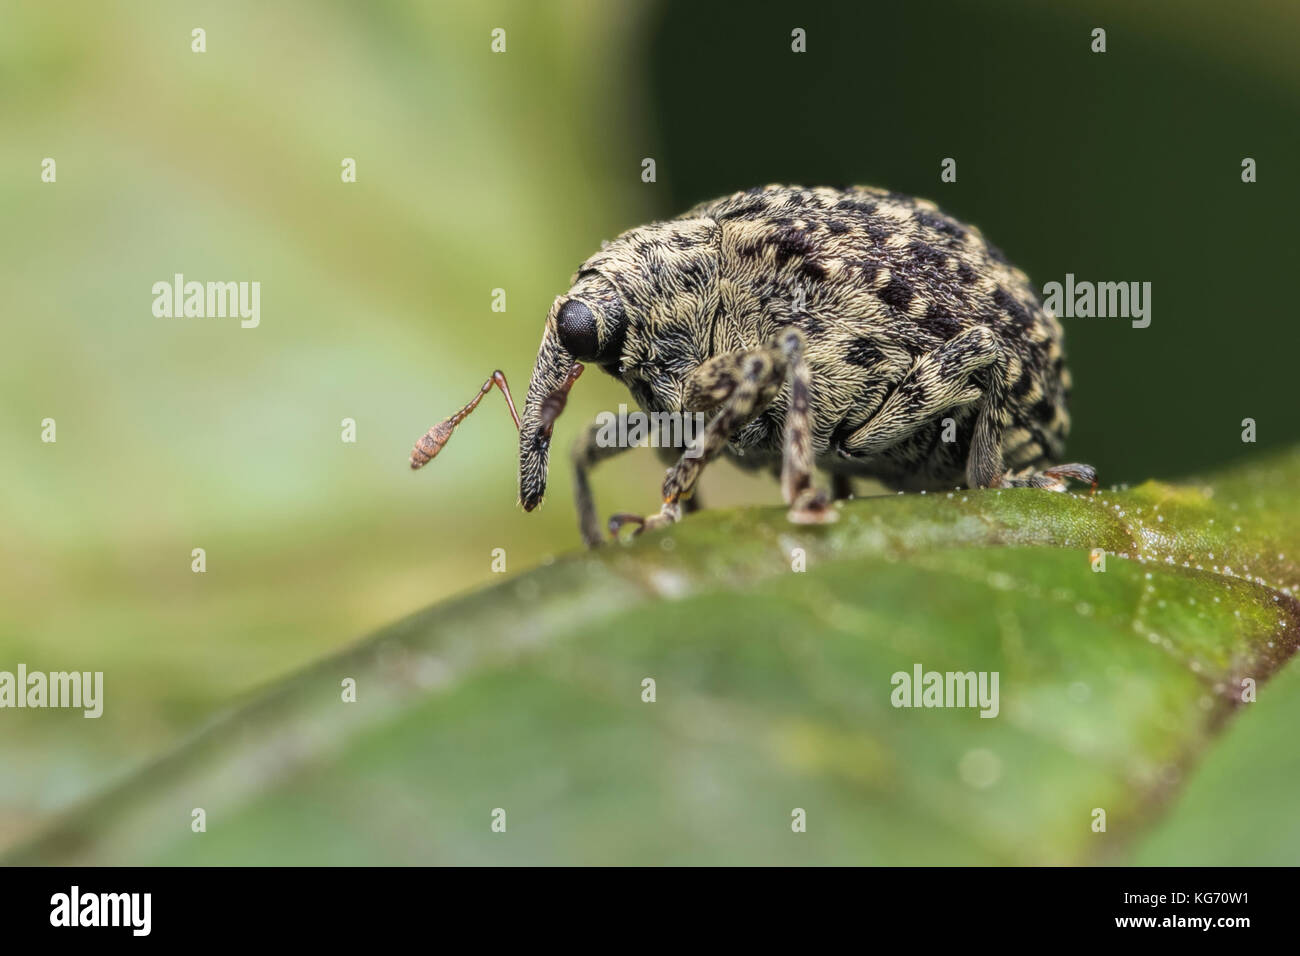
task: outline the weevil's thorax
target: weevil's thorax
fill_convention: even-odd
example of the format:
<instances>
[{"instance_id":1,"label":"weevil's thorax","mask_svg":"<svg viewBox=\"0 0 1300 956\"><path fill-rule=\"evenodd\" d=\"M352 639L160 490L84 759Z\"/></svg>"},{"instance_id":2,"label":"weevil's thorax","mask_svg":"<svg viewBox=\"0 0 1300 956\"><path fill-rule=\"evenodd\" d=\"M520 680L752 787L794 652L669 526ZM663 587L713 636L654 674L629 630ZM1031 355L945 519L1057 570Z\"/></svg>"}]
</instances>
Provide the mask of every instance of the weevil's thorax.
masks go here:
<instances>
[{"instance_id":1,"label":"weevil's thorax","mask_svg":"<svg viewBox=\"0 0 1300 956\"><path fill-rule=\"evenodd\" d=\"M601 301L616 294L627 322L619 356L600 362L602 368L625 383L639 404L648 411L680 410L685 381L691 373L714 354L713 331L719 308L718 287L719 261L717 224L708 218L686 218L640 226L607 243L578 269L569 295Z\"/></svg>"}]
</instances>

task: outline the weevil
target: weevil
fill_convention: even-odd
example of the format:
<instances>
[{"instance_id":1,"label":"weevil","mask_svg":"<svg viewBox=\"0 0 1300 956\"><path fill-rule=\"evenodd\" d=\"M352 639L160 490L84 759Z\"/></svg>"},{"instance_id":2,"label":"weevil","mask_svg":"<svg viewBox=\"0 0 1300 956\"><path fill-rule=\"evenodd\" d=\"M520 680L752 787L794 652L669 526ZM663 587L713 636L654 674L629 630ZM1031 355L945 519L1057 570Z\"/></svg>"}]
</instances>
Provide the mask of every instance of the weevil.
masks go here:
<instances>
[{"instance_id":1,"label":"weevil","mask_svg":"<svg viewBox=\"0 0 1300 956\"><path fill-rule=\"evenodd\" d=\"M946 215L932 202L877 188L807 188L771 185L700 204L675 218L630 229L585 260L549 311L519 426L519 502L530 512L544 500L552 428L584 363L593 363L625 384L644 412L707 413L710 417L697 446L670 456L659 511L648 516L614 515L611 533L631 522L639 532L677 522L691 509L702 467L723 453L744 468L770 470L779 478L790 520L807 524L836 520L833 500L850 496L853 476L871 476L898 490L1026 487L1064 491L1070 478L1096 485L1095 469L1084 464L1046 464L1061 454L1070 424L1066 406L1071 384L1058 320L1042 307L1026 276L974 227ZM579 529L588 546L603 538L588 478L593 466L623 449L600 442L595 423L578 438L572 450ZM471 404L429 431L411 455L416 469L441 449L453 430L495 383L515 411L503 374L495 372ZM831 476L830 493L813 482L818 468Z\"/></svg>"}]
</instances>

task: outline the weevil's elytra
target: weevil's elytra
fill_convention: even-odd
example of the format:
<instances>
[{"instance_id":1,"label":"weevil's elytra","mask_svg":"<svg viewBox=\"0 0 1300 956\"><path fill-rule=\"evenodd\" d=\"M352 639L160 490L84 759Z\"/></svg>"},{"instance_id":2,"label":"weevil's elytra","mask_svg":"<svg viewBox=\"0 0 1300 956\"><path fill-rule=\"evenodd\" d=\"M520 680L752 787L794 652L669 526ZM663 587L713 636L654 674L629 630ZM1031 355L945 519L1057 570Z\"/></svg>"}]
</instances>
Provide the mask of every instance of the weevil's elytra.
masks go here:
<instances>
[{"instance_id":1,"label":"weevil's elytra","mask_svg":"<svg viewBox=\"0 0 1300 956\"><path fill-rule=\"evenodd\" d=\"M680 457L667 474L660 512L643 519L620 515L612 522L657 526L680 519L706 462L725 452L745 468L770 468L779 476L792 521L833 521L836 513L812 479L817 468L830 473L837 496L846 495L852 475L873 476L898 489L1028 487L1063 490L1068 478L1095 482L1095 470L1083 464L1050 465L1062 452L1069 425L1066 403L1070 385L1058 320L1043 309L1026 276L972 227L943 214L933 203L870 187L844 189L767 186L698 205L677 218L631 229L584 262L548 314L520 425L519 490L524 509L536 508L545 492L550 431L580 362L593 363L626 384L644 412L707 412L712 416L701 440L702 454ZM622 450L598 445L593 424L574 445L575 491L582 537L594 546L602 537L587 476L593 464Z\"/></svg>"}]
</instances>

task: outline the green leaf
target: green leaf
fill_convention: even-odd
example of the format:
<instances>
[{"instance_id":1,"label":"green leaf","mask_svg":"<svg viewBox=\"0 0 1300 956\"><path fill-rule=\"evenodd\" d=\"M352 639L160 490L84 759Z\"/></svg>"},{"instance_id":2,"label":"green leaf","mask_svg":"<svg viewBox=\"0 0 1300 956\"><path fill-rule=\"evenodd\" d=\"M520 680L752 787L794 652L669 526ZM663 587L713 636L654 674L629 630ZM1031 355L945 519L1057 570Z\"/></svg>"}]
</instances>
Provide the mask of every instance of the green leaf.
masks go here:
<instances>
[{"instance_id":1,"label":"green leaf","mask_svg":"<svg viewBox=\"0 0 1300 956\"><path fill-rule=\"evenodd\" d=\"M1292 491L1300 477L1300 451L1197 484L1061 496L1029 489L871 498L847 503L834 526L791 526L778 508L697 514L667 532L563 559L475 594L432 607L236 708L142 774L72 813L44 837L10 855L9 863L916 863L1293 862L1300 835L1286 798L1300 781L1300 765L1288 746L1298 698L1266 683L1296 649L1300 612L1295 600L1300 519ZM999 709L990 720L973 708L895 708L891 675L925 671L998 672ZM206 810L207 832L191 832L192 809ZM356 679L358 701L342 702L341 681ZM807 812L807 833L791 832L794 809ZM506 833L491 830L494 809L506 810ZM643 679L654 678L656 701L642 701ZM1246 680L1256 684L1259 703L1242 702ZM1106 551L1105 571L1094 570L1093 549ZM1095 810L1105 810L1106 832L1094 832ZM791 570L801 548L806 571Z\"/></svg>"}]
</instances>

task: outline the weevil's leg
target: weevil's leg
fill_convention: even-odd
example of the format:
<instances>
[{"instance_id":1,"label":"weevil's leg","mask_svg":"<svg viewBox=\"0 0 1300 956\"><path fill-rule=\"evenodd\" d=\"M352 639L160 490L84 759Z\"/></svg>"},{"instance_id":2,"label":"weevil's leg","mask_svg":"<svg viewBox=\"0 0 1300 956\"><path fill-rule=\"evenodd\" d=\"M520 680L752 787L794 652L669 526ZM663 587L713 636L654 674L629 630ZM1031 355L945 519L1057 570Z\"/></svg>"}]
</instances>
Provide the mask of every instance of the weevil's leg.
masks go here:
<instances>
[{"instance_id":1,"label":"weevil's leg","mask_svg":"<svg viewBox=\"0 0 1300 956\"><path fill-rule=\"evenodd\" d=\"M790 507L788 518L795 523L829 523L839 518L825 492L813 486L815 461L812 446L813 425L810 408L810 373L803 354L804 342L802 334L794 330L788 330L781 336L780 347L786 359L790 389L790 399L785 424L785 436L781 482L784 499Z\"/></svg>"},{"instance_id":2,"label":"weevil's leg","mask_svg":"<svg viewBox=\"0 0 1300 956\"><path fill-rule=\"evenodd\" d=\"M687 383L685 408L695 410L721 404L721 409L668 472L663 487L663 504L659 513L645 517L628 514L616 514L609 520L610 531L615 534L626 524L638 524L638 533L672 524L681 518L683 500L691 496L704 464L717 456L726 446L732 434L761 411L779 390L787 365L785 355L778 346L758 349L738 351L714 358L699 368Z\"/></svg>"},{"instance_id":3,"label":"weevil's leg","mask_svg":"<svg viewBox=\"0 0 1300 956\"><path fill-rule=\"evenodd\" d=\"M831 476L831 491L833 500L847 500L853 498L854 492L852 479L849 475L839 472L834 472Z\"/></svg>"},{"instance_id":4,"label":"weevil's leg","mask_svg":"<svg viewBox=\"0 0 1300 956\"><path fill-rule=\"evenodd\" d=\"M920 427L934 420L938 414L979 400L984 392L979 386L978 373L997 362L1001 354L994 333L981 326L966 331L916 360L907 373L871 418L841 443L842 453L851 458L869 457L910 436Z\"/></svg>"},{"instance_id":5,"label":"weevil's leg","mask_svg":"<svg viewBox=\"0 0 1300 956\"><path fill-rule=\"evenodd\" d=\"M1007 416L1006 401L1005 374L994 373L987 376L985 393L976 421L967 460L966 471L967 485L971 488L984 488L999 486L1007 473L1004 468L1002 437L1010 423Z\"/></svg>"},{"instance_id":6,"label":"weevil's leg","mask_svg":"<svg viewBox=\"0 0 1300 956\"><path fill-rule=\"evenodd\" d=\"M625 451L628 446L621 446L617 443L601 443L600 436L602 432L608 433L607 428L614 427L618 429L615 434L627 434L626 413L620 413L619 418L613 426L597 421L590 424L573 444L571 454L574 471L574 494L581 536L588 547L596 547L602 543L602 533L589 482L589 472L598 463Z\"/></svg>"},{"instance_id":7,"label":"weevil's leg","mask_svg":"<svg viewBox=\"0 0 1300 956\"><path fill-rule=\"evenodd\" d=\"M692 514L701 510L703 506L697 482L697 486L688 497L684 497L681 501L683 514ZM671 467L675 465L680 453L675 448L668 445L661 444L656 450L656 454L666 466Z\"/></svg>"},{"instance_id":8,"label":"weevil's leg","mask_svg":"<svg viewBox=\"0 0 1300 956\"><path fill-rule=\"evenodd\" d=\"M1010 424L1006 414L1006 391L1007 369L1004 361L1000 360L986 375L986 390L976 422L967 462L967 485L972 488L1000 488L1031 487L1063 492L1067 487L1067 479L1090 482L1094 493L1097 485L1095 469L1087 465L1070 463L1039 470L1029 468L1013 473L1005 469L1002 448L1002 438Z\"/></svg>"},{"instance_id":9,"label":"weevil's leg","mask_svg":"<svg viewBox=\"0 0 1300 956\"><path fill-rule=\"evenodd\" d=\"M914 433L917 428L934 420L938 414L976 401L980 403L966 468L968 486L975 488L1002 487L1036 487L1064 491L1068 477L1095 483L1095 471L1088 465L1071 464L1035 471L1029 470L1012 474L1004 468L1002 438L1012 423L1008 417L1006 356L992 331L976 326L918 359L871 419L845 439L841 446L847 457L865 457L877 453Z\"/></svg>"},{"instance_id":10,"label":"weevil's leg","mask_svg":"<svg viewBox=\"0 0 1300 956\"><path fill-rule=\"evenodd\" d=\"M1068 488L1067 480L1072 479L1089 483L1094 494L1098 483L1095 469L1091 466L1077 463L1071 463L1054 466L1040 470L1028 469L1013 473L1006 472L991 486L1004 488L1023 487L1033 487L1062 492Z\"/></svg>"}]
</instances>

